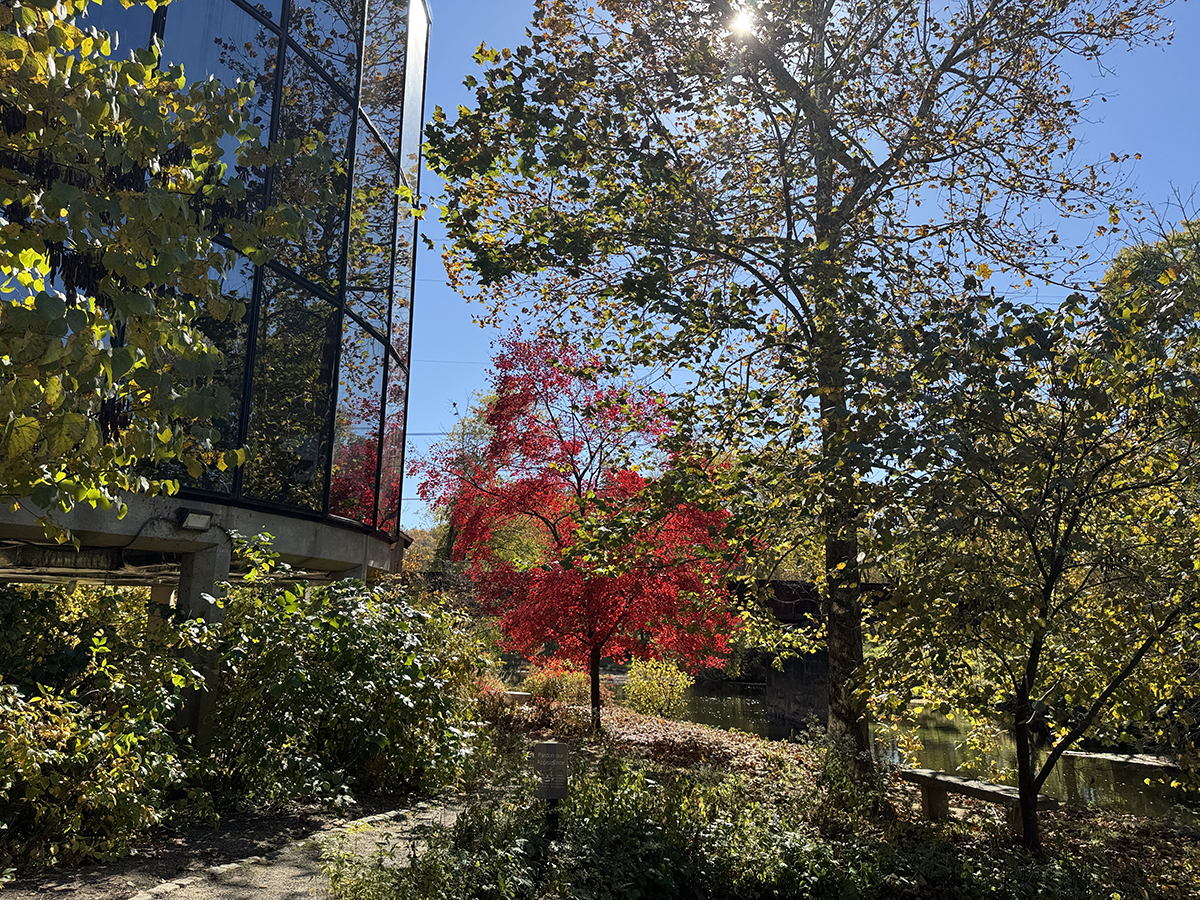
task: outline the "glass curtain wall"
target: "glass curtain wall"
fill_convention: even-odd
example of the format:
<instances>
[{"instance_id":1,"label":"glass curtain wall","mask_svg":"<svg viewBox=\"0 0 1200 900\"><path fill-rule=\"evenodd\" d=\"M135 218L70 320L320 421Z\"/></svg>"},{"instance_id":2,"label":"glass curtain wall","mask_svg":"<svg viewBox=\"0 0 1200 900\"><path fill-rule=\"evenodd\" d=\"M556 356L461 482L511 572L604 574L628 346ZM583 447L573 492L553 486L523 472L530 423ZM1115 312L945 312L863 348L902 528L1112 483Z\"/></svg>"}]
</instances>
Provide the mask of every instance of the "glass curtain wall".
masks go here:
<instances>
[{"instance_id":1,"label":"glass curtain wall","mask_svg":"<svg viewBox=\"0 0 1200 900\"><path fill-rule=\"evenodd\" d=\"M115 2L91 8L87 23L118 34L117 54L160 38L165 62L182 64L189 81L213 76L226 84L252 80L257 90L250 117L273 141L318 134L333 151L334 162L315 185L311 175L285 163L264 171L235 166L236 141L231 140L224 158L249 187L248 209L285 201L305 205L310 224L298 240L279 243L268 266L243 265L226 277L226 292L250 303L241 323L198 322L226 357L218 377L233 399L230 411L217 424L225 449L247 448L247 465L234 472L213 471L184 482L188 493L319 517L332 514L395 537L398 524L404 460L416 219L396 191L402 185L417 194L429 16L423 0L175 0L152 15L144 6L127 10Z\"/></svg>"}]
</instances>

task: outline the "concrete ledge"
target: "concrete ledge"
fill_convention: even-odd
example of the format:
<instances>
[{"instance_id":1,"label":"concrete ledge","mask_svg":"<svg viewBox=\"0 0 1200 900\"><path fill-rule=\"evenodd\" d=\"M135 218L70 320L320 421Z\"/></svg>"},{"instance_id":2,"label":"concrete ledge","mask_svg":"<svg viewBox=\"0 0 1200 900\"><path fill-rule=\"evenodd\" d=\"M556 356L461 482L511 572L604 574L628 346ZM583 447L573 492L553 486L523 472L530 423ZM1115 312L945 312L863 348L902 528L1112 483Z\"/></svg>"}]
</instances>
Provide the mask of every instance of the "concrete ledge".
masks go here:
<instances>
[{"instance_id":1,"label":"concrete ledge","mask_svg":"<svg viewBox=\"0 0 1200 900\"><path fill-rule=\"evenodd\" d=\"M47 542L33 511L0 509L0 580L21 581L101 580L111 583L145 584L168 580L184 555L201 552L229 541L228 531L236 531L248 537L265 532L274 536L273 549L300 574L315 573L327 578L364 577L369 570L389 571L391 543L348 522L322 521L189 498L136 496L128 498L128 514L119 520L115 510L94 509L85 504L56 519L80 542L80 550ZM213 519L204 531L179 528L179 509L210 511Z\"/></svg>"}]
</instances>

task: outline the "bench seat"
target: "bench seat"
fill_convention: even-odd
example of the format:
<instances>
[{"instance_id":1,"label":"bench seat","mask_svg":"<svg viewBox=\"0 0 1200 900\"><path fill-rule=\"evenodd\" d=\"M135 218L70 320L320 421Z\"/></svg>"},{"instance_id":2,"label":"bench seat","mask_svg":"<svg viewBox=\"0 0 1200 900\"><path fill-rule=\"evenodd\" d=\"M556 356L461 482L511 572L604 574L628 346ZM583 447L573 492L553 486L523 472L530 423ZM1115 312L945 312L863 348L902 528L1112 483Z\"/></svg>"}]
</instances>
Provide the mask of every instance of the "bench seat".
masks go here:
<instances>
[{"instance_id":1,"label":"bench seat","mask_svg":"<svg viewBox=\"0 0 1200 900\"><path fill-rule=\"evenodd\" d=\"M999 785L926 769L899 768L896 775L903 780L917 784L921 787L923 814L932 821L945 821L949 815L949 793L957 793L987 802L998 804L1006 807L1010 824L1018 834L1022 833L1022 823L1020 813L1020 795L1017 788L1005 785ZM1058 808L1059 800L1039 793L1037 803L1038 811Z\"/></svg>"}]
</instances>

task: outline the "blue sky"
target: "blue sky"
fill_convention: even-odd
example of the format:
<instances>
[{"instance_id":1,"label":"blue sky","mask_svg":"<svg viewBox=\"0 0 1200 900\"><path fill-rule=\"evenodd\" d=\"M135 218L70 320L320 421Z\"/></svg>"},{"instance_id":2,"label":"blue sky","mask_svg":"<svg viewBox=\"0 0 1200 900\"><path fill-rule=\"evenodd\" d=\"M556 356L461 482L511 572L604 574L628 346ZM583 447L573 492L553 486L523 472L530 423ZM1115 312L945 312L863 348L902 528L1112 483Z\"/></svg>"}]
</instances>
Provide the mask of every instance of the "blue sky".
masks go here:
<instances>
[{"instance_id":1,"label":"blue sky","mask_svg":"<svg viewBox=\"0 0 1200 900\"><path fill-rule=\"evenodd\" d=\"M1108 101L1094 105L1093 119L1076 133L1095 157L1140 153L1143 158L1129 170L1138 197L1155 206L1164 205L1177 191L1186 199L1200 184L1200 0L1176 3L1168 12L1175 23L1175 40L1164 48L1113 51L1104 61L1113 73L1102 76L1093 69L1078 68L1075 94L1101 91ZM495 334L472 323L469 305L446 286L439 253L422 250L418 256L408 423L410 459L425 452L438 433L448 431L455 422L454 404L465 411L474 393L483 388ZM426 99L426 117L437 104L450 111L470 99L462 78L477 70L471 56L482 41L493 47L512 47L522 42L533 8L532 0L430 0L433 19ZM407 478L401 527L422 527L429 524L423 504L416 498L416 478ZM439 246L444 232L432 216L423 231ZM437 179L426 172L421 187L428 197L440 188ZM1200 210L1200 193L1191 207Z\"/></svg>"}]
</instances>

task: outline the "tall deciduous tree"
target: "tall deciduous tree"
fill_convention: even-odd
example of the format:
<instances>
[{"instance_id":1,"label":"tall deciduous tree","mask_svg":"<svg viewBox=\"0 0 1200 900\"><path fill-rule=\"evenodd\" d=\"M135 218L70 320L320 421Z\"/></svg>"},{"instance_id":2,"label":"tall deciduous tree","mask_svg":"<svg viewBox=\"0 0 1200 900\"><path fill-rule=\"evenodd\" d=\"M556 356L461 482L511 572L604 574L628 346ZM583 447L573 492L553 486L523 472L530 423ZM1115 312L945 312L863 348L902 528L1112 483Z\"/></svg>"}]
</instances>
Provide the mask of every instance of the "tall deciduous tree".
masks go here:
<instances>
[{"instance_id":1,"label":"tall deciduous tree","mask_svg":"<svg viewBox=\"0 0 1200 900\"><path fill-rule=\"evenodd\" d=\"M1071 133L1088 101L1071 93L1063 71L1066 58L1098 59L1108 47L1154 39L1162 0L977 0L852 2L771 0L741 7L724 0L539 0L528 45L513 52L480 49L474 108L461 108L455 122L436 112L427 159L449 184L442 214L451 239L448 266L462 288L491 302L494 313L536 309L565 329L585 325L610 337L606 350L612 360L692 370L676 407L724 447L747 447L742 472L767 459L780 477L809 491L803 512L819 520L824 534L832 730L850 736L865 755L869 742L857 672L862 659L859 534L872 470L887 451L888 399L905 388L905 366L894 357L899 333L915 308L953 309L998 273L1015 283L1067 276L1082 253L1064 251L1053 222L1120 203L1097 160L1082 159Z\"/></svg>"},{"instance_id":2,"label":"tall deciduous tree","mask_svg":"<svg viewBox=\"0 0 1200 900\"><path fill-rule=\"evenodd\" d=\"M1087 733L1118 740L1132 722L1145 727L1186 679L1186 659L1195 651L1200 605L1196 560L1200 545L1195 476L1200 459L1200 386L1196 378L1200 340L1194 284L1178 290L1173 278L1130 285L1126 266L1116 266L1104 294L1086 304L1077 296L1054 312L1005 306L958 319L926 354L935 372L914 411L918 429L912 481L888 533L904 538L889 567L890 599L879 608L879 641L891 651L879 695L907 696L893 690L895 679L919 684L921 693L986 722L1002 711L1013 717L1024 842L1039 847L1036 796L1062 754ZM1038 755L1038 735L1046 740L1045 756Z\"/></svg>"},{"instance_id":3,"label":"tall deciduous tree","mask_svg":"<svg viewBox=\"0 0 1200 900\"><path fill-rule=\"evenodd\" d=\"M160 70L156 53L142 48L121 59L111 54L110 35L87 26L87 0L25 0L0 6L0 269L3 275L0 328L0 494L10 502L29 499L50 518L78 502L120 507L122 492L156 493L174 488L160 464L179 459L196 476L204 466L234 466L243 459L240 451L218 452L218 423L231 399L217 376L222 356L197 323L233 323L247 298L221 292L221 277L235 266L239 253L264 262L267 238L298 234L307 194L298 191L292 204L255 211L243 182L226 176L233 166L265 166L283 155L296 160L296 169L310 171L323 164L312 137L267 152L247 114L255 89L250 81L226 88L211 80L188 84L180 67ZM222 155L222 142L240 143L237 160Z\"/></svg>"},{"instance_id":4,"label":"tall deciduous tree","mask_svg":"<svg viewBox=\"0 0 1200 900\"><path fill-rule=\"evenodd\" d=\"M600 359L565 344L507 339L495 361L493 389L482 415L490 433L484 446L467 451L455 441L436 448L418 468L426 477L418 491L427 502L451 508L451 524L457 534L454 557L468 560L469 571L485 607L498 614L510 645L531 656L562 656L586 666L590 674L593 728L600 729L599 665L602 657L676 655L692 665L719 665L732 624L715 559L727 516L722 510L705 510L683 503L649 506L646 478L635 470L637 463L651 461L664 425L660 397L604 379ZM638 507L644 522L637 532L604 553L577 554L581 526L603 527L603 509L614 505Z\"/></svg>"}]
</instances>

